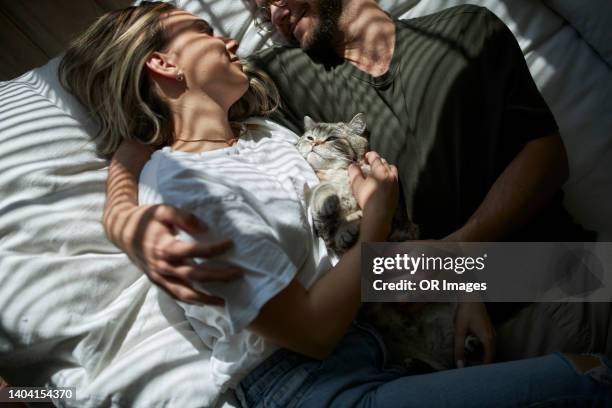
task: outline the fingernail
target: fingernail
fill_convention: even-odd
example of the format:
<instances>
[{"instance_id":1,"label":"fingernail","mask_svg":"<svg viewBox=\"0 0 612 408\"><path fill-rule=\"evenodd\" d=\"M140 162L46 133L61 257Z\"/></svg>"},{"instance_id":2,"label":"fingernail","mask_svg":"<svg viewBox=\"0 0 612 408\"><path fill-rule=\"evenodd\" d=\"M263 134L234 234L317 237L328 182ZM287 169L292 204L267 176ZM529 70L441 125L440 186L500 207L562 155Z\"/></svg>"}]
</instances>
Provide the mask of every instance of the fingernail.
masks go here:
<instances>
[{"instance_id":1,"label":"fingernail","mask_svg":"<svg viewBox=\"0 0 612 408\"><path fill-rule=\"evenodd\" d=\"M464 368L465 364L464 366L464 361L462 360L457 360L456 362L456 366L459 368Z\"/></svg>"}]
</instances>

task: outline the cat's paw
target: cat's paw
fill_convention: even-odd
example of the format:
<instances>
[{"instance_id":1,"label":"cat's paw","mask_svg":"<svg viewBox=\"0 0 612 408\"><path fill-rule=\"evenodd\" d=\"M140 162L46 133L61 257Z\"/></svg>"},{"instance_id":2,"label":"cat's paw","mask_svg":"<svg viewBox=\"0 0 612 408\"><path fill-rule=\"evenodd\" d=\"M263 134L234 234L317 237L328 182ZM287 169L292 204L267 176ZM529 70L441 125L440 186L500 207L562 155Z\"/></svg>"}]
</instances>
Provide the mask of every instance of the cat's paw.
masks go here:
<instances>
[{"instance_id":1,"label":"cat's paw","mask_svg":"<svg viewBox=\"0 0 612 408\"><path fill-rule=\"evenodd\" d=\"M334 186L327 183L322 183L314 189L311 200L311 205L313 212L320 219L329 218L337 219L340 211L341 203Z\"/></svg>"},{"instance_id":2,"label":"cat's paw","mask_svg":"<svg viewBox=\"0 0 612 408\"><path fill-rule=\"evenodd\" d=\"M346 222L340 225L336 233L334 245L336 251L340 254L345 252L354 245L358 238L360 229L359 219L351 222Z\"/></svg>"},{"instance_id":3,"label":"cat's paw","mask_svg":"<svg viewBox=\"0 0 612 408\"><path fill-rule=\"evenodd\" d=\"M319 185L313 192L311 200L311 210L314 228L316 232L325 242L327 246L334 246L334 238L338 227L340 207L341 206L340 199L331 186L327 185Z\"/></svg>"}]
</instances>

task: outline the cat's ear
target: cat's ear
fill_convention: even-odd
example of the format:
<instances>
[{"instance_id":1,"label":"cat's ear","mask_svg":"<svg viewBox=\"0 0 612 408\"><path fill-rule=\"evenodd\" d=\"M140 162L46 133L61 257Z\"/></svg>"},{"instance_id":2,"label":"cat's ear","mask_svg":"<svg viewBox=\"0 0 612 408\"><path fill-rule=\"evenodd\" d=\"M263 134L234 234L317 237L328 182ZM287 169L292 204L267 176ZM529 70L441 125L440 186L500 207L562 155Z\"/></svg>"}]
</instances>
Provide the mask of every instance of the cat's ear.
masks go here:
<instances>
[{"instance_id":1,"label":"cat's ear","mask_svg":"<svg viewBox=\"0 0 612 408\"><path fill-rule=\"evenodd\" d=\"M304 125L305 131L307 131L315 127L317 123L311 118L310 117L306 115L304 118Z\"/></svg>"},{"instance_id":2,"label":"cat's ear","mask_svg":"<svg viewBox=\"0 0 612 408\"><path fill-rule=\"evenodd\" d=\"M348 125L351 130L355 133L359 135L361 135L365 132L366 128L365 114L361 113L357 113L352 119Z\"/></svg>"}]
</instances>

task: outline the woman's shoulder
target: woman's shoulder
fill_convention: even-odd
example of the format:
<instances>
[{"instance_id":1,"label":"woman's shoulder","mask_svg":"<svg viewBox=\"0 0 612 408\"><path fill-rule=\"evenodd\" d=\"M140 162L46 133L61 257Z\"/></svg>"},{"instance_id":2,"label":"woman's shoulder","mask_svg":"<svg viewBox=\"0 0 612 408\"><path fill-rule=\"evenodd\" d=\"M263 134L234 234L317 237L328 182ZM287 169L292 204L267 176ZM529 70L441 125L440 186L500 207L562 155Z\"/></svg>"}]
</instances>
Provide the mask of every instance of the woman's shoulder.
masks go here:
<instances>
[{"instance_id":1,"label":"woman's shoulder","mask_svg":"<svg viewBox=\"0 0 612 408\"><path fill-rule=\"evenodd\" d=\"M260 117L252 117L242 122L246 127L251 138L258 139L268 138L272 140L287 142L291 144L295 144L298 138L298 135L288 128L273 121L268 118Z\"/></svg>"},{"instance_id":2,"label":"woman's shoulder","mask_svg":"<svg viewBox=\"0 0 612 408\"><path fill-rule=\"evenodd\" d=\"M194 153L175 151L167 146L153 153L141 174L140 183L146 182L155 188L165 203L178 204L187 204L191 202L225 201L238 199L238 197L231 182L232 163L228 160L224 160L230 152L213 151L214 155L209 154L205 156Z\"/></svg>"}]
</instances>

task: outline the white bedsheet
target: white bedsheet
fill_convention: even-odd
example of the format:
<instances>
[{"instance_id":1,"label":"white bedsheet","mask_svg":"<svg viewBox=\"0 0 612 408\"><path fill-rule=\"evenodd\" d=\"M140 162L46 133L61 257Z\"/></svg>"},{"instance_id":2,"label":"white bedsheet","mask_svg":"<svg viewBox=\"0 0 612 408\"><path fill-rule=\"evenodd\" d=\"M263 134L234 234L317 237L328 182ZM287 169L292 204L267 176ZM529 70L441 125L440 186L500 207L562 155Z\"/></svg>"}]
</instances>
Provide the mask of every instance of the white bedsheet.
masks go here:
<instances>
[{"instance_id":1,"label":"white bedsheet","mask_svg":"<svg viewBox=\"0 0 612 408\"><path fill-rule=\"evenodd\" d=\"M13 384L77 387L77 401L66 406L196 407L205 404L208 384L199 375L208 363L200 355L203 345L172 300L155 289L104 236L101 223L107 162L95 156L90 138L95 127L81 108L59 87L55 74L57 60L12 81L0 83L0 374ZM568 205L579 221L600 232L600 238L612 239L612 70L593 44L602 42L594 30L585 38L562 17L564 13L554 12L541 2L526 0L486 0L469 2L486 6L500 16L516 34L534 76L559 123L569 153L572 176L566 187ZM240 55L245 55L271 42L257 33L242 0L214 1L186 0L187 8L206 17L221 34L241 38ZM395 15L417 16L463 2L445 1L381 0L381 4Z\"/></svg>"}]
</instances>

